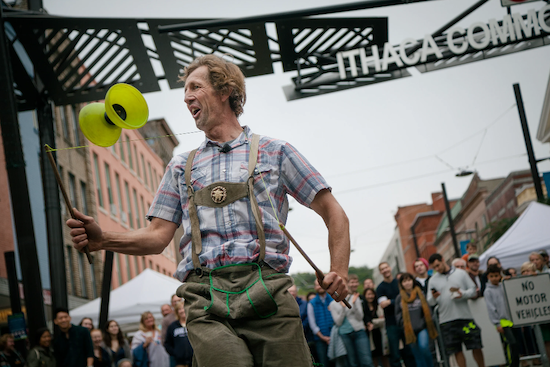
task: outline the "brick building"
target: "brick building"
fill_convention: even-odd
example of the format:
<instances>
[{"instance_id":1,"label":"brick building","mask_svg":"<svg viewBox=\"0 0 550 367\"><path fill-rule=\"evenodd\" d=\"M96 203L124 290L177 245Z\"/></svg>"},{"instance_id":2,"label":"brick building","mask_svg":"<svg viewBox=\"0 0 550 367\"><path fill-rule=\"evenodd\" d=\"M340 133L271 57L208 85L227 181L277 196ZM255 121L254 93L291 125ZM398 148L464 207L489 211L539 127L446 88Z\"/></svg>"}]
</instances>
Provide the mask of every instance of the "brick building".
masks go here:
<instances>
[{"instance_id":1,"label":"brick building","mask_svg":"<svg viewBox=\"0 0 550 367\"><path fill-rule=\"evenodd\" d=\"M425 203L399 207L395 217L399 233L406 271L414 273L414 260L419 257L429 258L430 255L436 252L436 248L434 246L436 231L445 210L442 193L439 192L431 194L432 200L432 204ZM456 201L450 201L452 207Z\"/></svg>"}]
</instances>

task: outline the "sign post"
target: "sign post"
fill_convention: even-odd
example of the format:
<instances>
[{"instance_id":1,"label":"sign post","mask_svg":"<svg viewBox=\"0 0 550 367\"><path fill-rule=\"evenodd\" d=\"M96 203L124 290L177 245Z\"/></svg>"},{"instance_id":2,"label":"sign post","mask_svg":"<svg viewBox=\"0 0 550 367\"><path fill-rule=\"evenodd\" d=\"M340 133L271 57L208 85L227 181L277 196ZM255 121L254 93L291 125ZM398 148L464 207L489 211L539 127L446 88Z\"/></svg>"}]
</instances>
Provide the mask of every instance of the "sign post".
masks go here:
<instances>
[{"instance_id":1,"label":"sign post","mask_svg":"<svg viewBox=\"0 0 550 367\"><path fill-rule=\"evenodd\" d=\"M545 347L539 324L546 323L550 323L550 274L546 273L542 273L534 276L519 277L508 279L503 281L503 286L510 317L515 327L534 325L536 341L541 354L541 359L544 367L550 367L549 359L545 351Z\"/></svg>"}]
</instances>

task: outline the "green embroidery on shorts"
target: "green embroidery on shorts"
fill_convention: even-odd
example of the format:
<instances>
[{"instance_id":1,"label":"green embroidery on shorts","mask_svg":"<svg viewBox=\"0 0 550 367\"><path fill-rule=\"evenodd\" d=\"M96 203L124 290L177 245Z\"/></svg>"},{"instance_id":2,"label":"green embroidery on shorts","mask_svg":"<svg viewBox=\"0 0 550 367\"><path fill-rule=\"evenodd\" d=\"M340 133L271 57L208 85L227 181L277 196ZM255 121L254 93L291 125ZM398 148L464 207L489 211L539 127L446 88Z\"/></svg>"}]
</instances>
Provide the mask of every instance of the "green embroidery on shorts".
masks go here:
<instances>
[{"instance_id":1,"label":"green embroidery on shorts","mask_svg":"<svg viewBox=\"0 0 550 367\"><path fill-rule=\"evenodd\" d=\"M477 329L475 328L477 327L474 322L469 322L469 324L468 325L463 327L462 330L463 330L465 334L469 334L471 330Z\"/></svg>"}]
</instances>

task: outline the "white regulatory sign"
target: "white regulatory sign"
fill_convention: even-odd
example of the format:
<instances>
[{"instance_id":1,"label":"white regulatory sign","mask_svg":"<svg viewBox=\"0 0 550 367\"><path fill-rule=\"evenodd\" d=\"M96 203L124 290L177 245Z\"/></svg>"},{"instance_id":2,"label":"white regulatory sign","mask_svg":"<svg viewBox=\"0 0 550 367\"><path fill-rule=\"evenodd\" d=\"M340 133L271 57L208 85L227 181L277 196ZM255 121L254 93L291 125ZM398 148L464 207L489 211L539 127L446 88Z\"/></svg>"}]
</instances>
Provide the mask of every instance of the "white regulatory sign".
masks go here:
<instances>
[{"instance_id":1,"label":"white regulatory sign","mask_svg":"<svg viewBox=\"0 0 550 367\"><path fill-rule=\"evenodd\" d=\"M501 0L501 4L503 7L507 7L520 4L537 1L539 0Z\"/></svg>"},{"instance_id":2,"label":"white regulatory sign","mask_svg":"<svg viewBox=\"0 0 550 367\"><path fill-rule=\"evenodd\" d=\"M503 281L504 290L512 322L517 326L545 323L550 322L550 274L546 273L542 273L535 276L519 277L513 278Z\"/></svg>"}]
</instances>

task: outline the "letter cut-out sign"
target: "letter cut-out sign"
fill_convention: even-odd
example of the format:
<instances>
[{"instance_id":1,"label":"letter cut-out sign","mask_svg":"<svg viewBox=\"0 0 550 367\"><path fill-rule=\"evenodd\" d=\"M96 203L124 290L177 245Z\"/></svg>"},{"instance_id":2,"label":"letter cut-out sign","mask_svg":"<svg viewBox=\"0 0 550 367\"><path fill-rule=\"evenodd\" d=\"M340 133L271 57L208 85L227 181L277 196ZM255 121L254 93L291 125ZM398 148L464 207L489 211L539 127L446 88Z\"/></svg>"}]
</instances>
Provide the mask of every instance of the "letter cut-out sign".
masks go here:
<instances>
[{"instance_id":1,"label":"letter cut-out sign","mask_svg":"<svg viewBox=\"0 0 550 367\"><path fill-rule=\"evenodd\" d=\"M510 320L517 326L538 324L550 322L550 274L546 273L542 273L535 276L519 277L508 279L503 281L503 285L509 312Z\"/></svg>"},{"instance_id":2,"label":"letter cut-out sign","mask_svg":"<svg viewBox=\"0 0 550 367\"><path fill-rule=\"evenodd\" d=\"M501 4L503 7L507 7L515 5L538 1L539 0L501 0Z\"/></svg>"}]
</instances>

